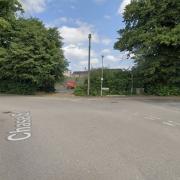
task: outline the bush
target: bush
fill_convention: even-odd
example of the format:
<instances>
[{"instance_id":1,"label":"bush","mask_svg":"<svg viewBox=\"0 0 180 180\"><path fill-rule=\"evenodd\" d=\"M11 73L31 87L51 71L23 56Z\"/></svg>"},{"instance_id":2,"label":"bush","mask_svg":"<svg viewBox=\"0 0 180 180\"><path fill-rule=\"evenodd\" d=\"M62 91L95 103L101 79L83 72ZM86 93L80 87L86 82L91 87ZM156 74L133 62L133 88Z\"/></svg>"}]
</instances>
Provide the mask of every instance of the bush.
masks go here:
<instances>
[{"instance_id":1,"label":"bush","mask_svg":"<svg viewBox=\"0 0 180 180\"><path fill-rule=\"evenodd\" d=\"M18 82L4 81L0 81L0 92L2 93L11 94L15 94L30 95L35 94L36 90L37 92L37 87L34 85L26 83Z\"/></svg>"},{"instance_id":2,"label":"bush","mask_svg":"<svg viewBox=\"0 0 180 180\"><path fill-rule=\"evenodd\" d=\"M54 86L55 82L59 81L63 79L63 73L68 65L63 54L62 47L62 39L57 29L55 28L46 28L43 23L36 19L31 18L29 19L18 18L12 25L11 29L6 33L0 33L0 81L8 81L1 84L1 91L8 93L19 94L32 94L35 89L36 89L33 84L35 83L37 87L37 90L41 90L47 92L52 92L55 90ZM5 37L1 36L5 34L7 35ZM17 84L16 81L20 81Z\"/></svg>"},{"instance_id":3,"label":"bush","mask_svg":"<svg viewBox=\"0 0 180 180\"><path fill-rule=\"evenodd\" d=\"M86 91L84 87L82 86L77 86L74 92L74 95L79 96L86 96Z\"/></svg>"},{"instance_id":4,"label":"bush","mask_svg":"<svg viewBox=\"0 0 180 180\"><path fill-rule=\"evenodd\" d=\"M125 95L130 94L131 84L131 74L129 71L125 70L116 70L104 69L104 76L103 87L109 88L111 90L109 91L105 91L104 90L103 95ZM91 70L91 82L90 95L93 96L100 96L101 94L101 69ZM82 88L85 90L83 95L86 95L87 85L88 82L87 79L84 82L84 83L81 88Z\"/></svg>"},{"instance_id":5,"label":"bush","mask_svg":"<svg viewBox=\"0 0 180 180\"><path fill-rule=\"evenodd\" d=\"M146 90L148 94L162 96L176 96L180 95L180 89L179 87L171 86L167 86L159 85L159 86L147 88L147 90Z\"/></svg>"}]
</instances>

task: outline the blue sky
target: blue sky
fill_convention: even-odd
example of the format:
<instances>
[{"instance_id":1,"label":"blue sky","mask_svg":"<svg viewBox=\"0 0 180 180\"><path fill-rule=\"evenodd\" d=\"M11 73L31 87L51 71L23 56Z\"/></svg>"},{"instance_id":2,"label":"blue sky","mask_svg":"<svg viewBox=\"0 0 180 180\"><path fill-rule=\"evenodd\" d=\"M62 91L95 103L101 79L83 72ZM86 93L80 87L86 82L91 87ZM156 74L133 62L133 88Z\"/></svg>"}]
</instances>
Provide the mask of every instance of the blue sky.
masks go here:
<instances>
[{"instance_id":1,"label":"blue sky","mask_svg":"<svg viewBox=\"0 0 180 180\"><path fill-rule=\"evenodd\" d=\"M91 60L92 67L96 68L101 66L101 55L105 55L105 66L112 68L128 68L132 66L132 61L126 59L127 52L120 52L112 48L118 37L117 31L124 26L122 15L124 8L131 0L88 0L89 1L81 0L21 0L22 3L26 12L26 15L36 17L43 21L47 27L57 27L61 35L64 39L64 44L63 49L66 57L70 63L70 67L69 67L72 71L79 70L83 70L87 68L88 50L88 34L92 32L92 62Z\"/></svg>"}]
</instances>

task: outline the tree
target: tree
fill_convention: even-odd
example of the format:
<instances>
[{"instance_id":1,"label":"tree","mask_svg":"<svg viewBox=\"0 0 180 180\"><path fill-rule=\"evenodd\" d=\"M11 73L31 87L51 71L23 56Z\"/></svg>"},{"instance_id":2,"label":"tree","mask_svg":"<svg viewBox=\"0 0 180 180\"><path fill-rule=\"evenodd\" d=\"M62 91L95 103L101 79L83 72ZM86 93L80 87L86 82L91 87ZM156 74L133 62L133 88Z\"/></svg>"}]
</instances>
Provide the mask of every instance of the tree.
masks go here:
<instances>
[{"instance_id":1,"label":"tree","mask_svg":"<svg viewBox=\"0 0 180 180\"><path fill-rule=\"evenodd\" d=\"M3 36L5 32L3 31L6 31L10 30L11 26L11 22L16 19L16 13L19 12L23 12L23 10L21 4L16 0L0 0L0 30L1 44L2 42ZM2 47L2 44L1 45Z\"/></svg>"},{"instance_id":2,"label":"tree","mask_svg":"<svg viewBox=\"0 0 180 180\"><path fill-rule=\"evenodd\" d=\"M21 6L18 2L13 0L8 3L5 1L4 5L1 4L2 14L3 20L7 22L7 26L3 25L5 28L1 28L0 55L0 91L6 92L17 93L26 93L30 94L37 90L50 91L54 91L54 85L56 81L62 80L63 76L63 72L66 70L67 64L62 49L62 39L57 29L55 28L46 28L42 22L37 19L33 18L28 19L20 18L16 18L15 13L17 10L21 10Z\"/></svg>"},{"instance_id":3,"label":"tree","mask_svg":"<svg viewBox=\"0 0 180 180\"><path fill-rule=\"evenodd\" d=\"M16 12L23 12L21 5L17 0L0 0L0 56L4 55L5 49L2 48L7 48L10 41L10 33L12 29L11 24L15 19L17 17L15 16Z\"/></svg>"},{"instance_id":4,"label":"tree","mask_svg":"<svg viewBox=\"0 0 180 180\"><path fill-rule=\"evenodd\" d=\"M138 69L139 74L142 78L145 88L159 86L173 86L180 87L180 0L132 0L130 5L127 6L124 15L125 28L118 31L120 36L118 40L115 44L115 49L122 51L128 51L135 54L136 65L136 69Z\"/></svg>"}]
</instances>

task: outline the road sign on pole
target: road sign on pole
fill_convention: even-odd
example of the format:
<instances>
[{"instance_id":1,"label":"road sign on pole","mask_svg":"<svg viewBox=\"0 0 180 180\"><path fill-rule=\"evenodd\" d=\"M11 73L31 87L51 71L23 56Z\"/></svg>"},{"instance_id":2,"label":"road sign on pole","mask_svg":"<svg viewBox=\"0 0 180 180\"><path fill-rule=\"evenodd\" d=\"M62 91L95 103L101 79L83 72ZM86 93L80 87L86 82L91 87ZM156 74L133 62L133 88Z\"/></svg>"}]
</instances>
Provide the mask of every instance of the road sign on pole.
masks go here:
<instances>
[{"instance_id":1,"label":"road sign on pole","mask_svg":"<svg viewBox=\"0 0 180 180\"><path fill-rule=\"evenodd\" d=\"M102 88L102 91L109 91L111 89L107 88Z\"/></svg>"}]
</instances>

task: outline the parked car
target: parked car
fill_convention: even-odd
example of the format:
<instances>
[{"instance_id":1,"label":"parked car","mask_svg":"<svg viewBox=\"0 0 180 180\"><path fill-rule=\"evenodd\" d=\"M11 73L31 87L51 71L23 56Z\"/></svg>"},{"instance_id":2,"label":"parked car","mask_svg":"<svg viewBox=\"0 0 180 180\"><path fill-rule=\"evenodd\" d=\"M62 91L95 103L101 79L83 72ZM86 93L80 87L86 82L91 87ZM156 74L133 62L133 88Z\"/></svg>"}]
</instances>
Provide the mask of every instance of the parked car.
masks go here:
<instances>
[{"instance_id":1,"label":"parked car","mask_svg":"<svg viewBox=\"0 0 180 180\"><path fill-rule=\"evenodd\" d=\"M67 81L66 86L67 89L75 89L77 85L76 81L70 80L71 81Z\"/></svg>"}]
</instances>

